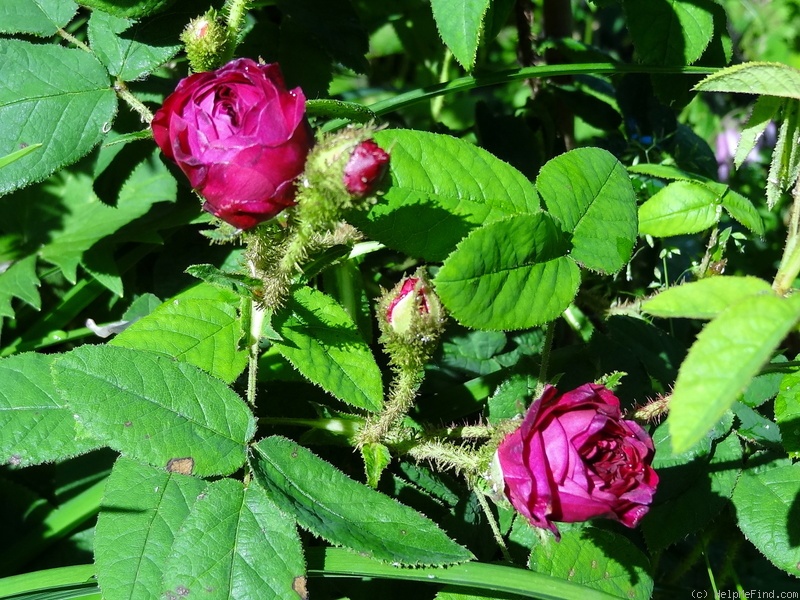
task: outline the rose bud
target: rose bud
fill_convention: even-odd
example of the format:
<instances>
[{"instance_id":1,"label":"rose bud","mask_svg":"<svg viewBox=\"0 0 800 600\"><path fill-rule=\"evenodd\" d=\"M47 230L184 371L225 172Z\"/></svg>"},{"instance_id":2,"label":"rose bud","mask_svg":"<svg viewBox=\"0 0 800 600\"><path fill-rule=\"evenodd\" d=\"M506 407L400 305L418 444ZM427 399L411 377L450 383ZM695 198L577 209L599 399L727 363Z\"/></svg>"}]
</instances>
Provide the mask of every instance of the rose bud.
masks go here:
<instances>
[{"instance_id":1,"label":"rose bud","mask_svg":"<svg viewBox=\"0 0 800 600\"><path fill-rule=\"evenodd\" d=\"M380 148L373 140L369 139L358 144L353 151L344 169L343 180L346 188L350 195L357 198L362 198L372 193L388 169L389 159L389 153Z\"/></svg>"},{"instance_id":2,"label":"rose bud","mask_svg":"<svg viewBox=\"0 0 800 600\"><path fill-rule=\"evenodd\" d=\"M411 277L406 279L399 284L399 291L394 291L386 311L386 321L393 331L401 336L406 334L412 327L413 321L438 321L441 313L441 308L438 298L429 291L429 284L419 277Z\"/></svg>"},{"instance_id":3,"label":"rose bud","mask_svg":"<svg viewBox=\"0 0 800 600\"><path fill-rule=\"evenodd\" d=\"M651 466L654 453L653 443L648 434L635 422L622 419L619 401L610 390L598 384L586 384L561 396L554 387L548 386L528 410L520 427L501 442L496 455L503 477L505 495L517 511L526 517L533 526L549 529L558 537L559 533L553 521L578 522L598 517L613 519L633 528L647 512L659 478Z\"/></svg>"},{"instance_id":4,"label":"rose bud","mask_svg":"<svg viewBox=\"0 0 800 600\"><path fill-rule=\"evenodd\" d=\"M310 129L305 118L305 97L299 87L287 92L279 66L275 64L260 64L242 57L214 71L196 73L182 80L156 113L151 124L155 140L165 155L176 162L195 190L205 201L203 209L239 229L248 229L274 216L294 203L296 178L301 174L312 143Z\"/></svg>"}]
</instances>

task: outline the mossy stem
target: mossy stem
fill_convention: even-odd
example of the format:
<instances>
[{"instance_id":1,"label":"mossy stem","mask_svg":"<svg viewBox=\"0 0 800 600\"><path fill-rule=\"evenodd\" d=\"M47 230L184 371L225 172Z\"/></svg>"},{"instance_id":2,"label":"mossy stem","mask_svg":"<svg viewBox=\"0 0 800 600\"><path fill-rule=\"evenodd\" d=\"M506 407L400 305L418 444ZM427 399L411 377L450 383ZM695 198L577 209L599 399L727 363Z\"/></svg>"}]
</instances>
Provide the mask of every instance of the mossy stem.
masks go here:
<instances>
[{"instance_id":1,"label":"mossy stem","mask_svg":"<svg viewBox=\"0 0 800 600\"><path fill-rule=\"evenodd\" d=\"M122 80L117 80L114 85L114 90L119 97L128 104L131 109L138 113L142 122L149 124L153 119L153 114L148 107L133 95Z\"/></svg>"},{"instance_id":2,"label":"mossy stem","mask_svg":"<svg viewBox=\"0 0 800 600\"><path fill-rule=\"evenodd\" d=\"M244 24L245 16L249 8L249 0L227 0L222 10L226 20L228 41L223 57L223 65L232 59L239 41Z\"/></svg>"},{"instance_id":3,"label":"mossy stem","mask_svg":"<svg viewBox=\"0 0 800 600\"><path fill-rule=\"evenodd\" d=\"M503 538L493 512L483 492L476 487L473 487L473 492L476 496L486 517L495 539L499 547L504 560L513 564L513 560Z\"/></svg>"},{"instance_id":4,"label":"mossy stem","mask_svg":"<svg viewBox=\"0 0 800 600\"><path fill-rule=\"evenodd\" d=\"M359 445L375 442L383 440L395 424L401 420L413 405L417 390L422 381L423 375L422 369L408 368L403 368L396 371L396 375L392 382L388 399L378 419L367 423L359 437Z\"/></svg>"},{"instance_id":5,"label":"mossy stem","mask_svg":"<svg viewBox=\"0 0 800 600\"><path fill-rule=\"evenodd\" d=\"M793 201L787 235L787 240L779 268L772 285L774 291L780 295L785 295L792 287L795 279L800 271L800 178L797 179L793 191Z\"/></svg>"}]
</instances>

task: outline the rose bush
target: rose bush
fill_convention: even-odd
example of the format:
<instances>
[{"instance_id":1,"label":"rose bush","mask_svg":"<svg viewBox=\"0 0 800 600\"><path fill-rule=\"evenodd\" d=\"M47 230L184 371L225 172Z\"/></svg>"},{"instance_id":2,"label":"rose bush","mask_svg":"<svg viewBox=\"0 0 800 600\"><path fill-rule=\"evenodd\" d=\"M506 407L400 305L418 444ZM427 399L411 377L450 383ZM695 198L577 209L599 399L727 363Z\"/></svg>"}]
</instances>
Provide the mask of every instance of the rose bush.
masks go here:
<instances>
[{"instance_id":1,"label":"rose bush","mask_svg":"<svg viewBox=\"0 0 800 600\"><path fill-rule=\"evenodd\" d=\"M610 390L598 384L586 384L561 396L553 386L547 386L542 395L529 408L520 427L501 442L496 457L502 472L505 494L513 506L535 526L549 529L558 535L558 530L553 521L577 522L599 517L615 519L629 527L634 527L647 512L659 479L651 466L654 450L650 436L635 422L622 419L618 400Z\"/></svg>"},{"instance_id":2,"label":"rose bush","mask_svg":"<svg viewBox=\"0 0 800 600\"><path fill-rule=\"evenodd\" d=\"M151 126L156 143L167 157L175 161L188 178L192 186L205 200L203 208L219 218L241 229L248 229L274 216L294 203L296 178L301 174L312 143L311 132L305 117L305 96L298 87L287 92L279 66L275 64L259 64L252 60L241 57L214 71L196 73L182 80L154 116Z\"/></svg>"}]
</instances>

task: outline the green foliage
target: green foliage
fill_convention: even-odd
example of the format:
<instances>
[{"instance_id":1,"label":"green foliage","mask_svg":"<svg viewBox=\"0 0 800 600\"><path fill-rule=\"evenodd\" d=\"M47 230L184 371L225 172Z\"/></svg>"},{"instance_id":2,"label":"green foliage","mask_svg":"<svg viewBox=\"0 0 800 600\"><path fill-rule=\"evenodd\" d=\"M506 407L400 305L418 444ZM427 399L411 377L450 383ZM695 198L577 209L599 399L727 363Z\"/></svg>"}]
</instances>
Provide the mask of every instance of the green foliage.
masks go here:
<instances>
[{"instance_id":1,"label":"green foliage","mask_svg":"<svg viewBox=\"0 0 800 600\"><path fill-rule=\"evenodd\" d=\"M103 511L98 520L96 536L98 582L108 600L137 598L142 600L160 598L165 564L178 531L206 486L202 480L148 466L120 456L107 483L102 503Z\"/></svg>"},{"instance_id":2,"label":"green foliage","mask_svg":"<svg viewBox=\"0 0 800 600\"><path fill-rule=\"evenodd\" d=\"M470 0L466 2L449 0L432 0L431 6L436 24L443 41L458 61L467 71L471 71L475 63L476 54L483 26L484 17L490 4L489 0Z\"/></svg>"},{"instance_id":3,"label":"green foliage","mask_svg":"<svg viewBox=\"0 0 800 600\"><path fill-rule=\"evenodd\" d=\"M110 346L83 346L59 358L52 367L56 385L62 398L76 415L79 431L127 455L152 465L170 468L174 461L185 464L188 472L201 476L233 473L245 460L246 445L254 434L255 422L243 401L223 383L186 363L176 362L157 354Z\"/></svg>"},{"instance_id":4,"label":"green foliage","mask_svg":"<svg viewBox=\"0 0 800 600\"><path fill-rule=\"evenodd\" d=\"M78 9L78 5L71 0L19 0L21 1L4 3L0 8L0 31L5 34L26 33L43 37L54 35L58 29L64 27L73 17Z\"/></svg>"},{"instance_id":5,"label":"green foliage","mask_svg":"<svg viewBox=\"0 0 800 600\"><path fill-rule=\"evenodd\" d=\"M781 0L745 7L732 0L627 0L564 4L572 14L525 15L524 4L506 0L368 2L364 0L214 0L15 0L0 3L0 485L6 530L0 558L0 597L138 599L179 597L501 599L672 598L697 590L796 589L800 384L796 354L800 260L800 91L797 2ZM214 9L230 55L280 63L288 87L302 86L310 128L319 136L352 125L390 154L389 171L365 211L331 212L330 229L307 231L297 245L305 213L293 207L249 232L219 226L201 208L183 173L155 148L149 119L190 68L181 33L192 18ZM614 387L625 414L654 436L657 496L636 531L607 521L561 525L561 542L511 511L491 458L546 382L565 391L593 380ZM382 345L374 323L388 312L375 306L383 291L414 272L427 274L450 319L429 361L398 363L398 348ZM301 189L338 182L340 172L296 180Z\"/></svg>"},{"instance_id":6,"label":"green foliage","mask_svg":"<svg viewBox=\"0 0 800 600\"><path fill-rule=\"evenodd\" d=\"M294 516L302 527L337 545L345 545L361 553L381 560L409 565L432 565L466 561L472 557L470 552L449 539L435 524L416 512L351 479L301 446L285 438L269 437L255 445L252 464L258 483L265 488L268 497L282 510Z\"/></svg>"},{"instance_id":7,"label":"green foliage","mask_svg":"<svg viewBox=\"0 0 800 600\"><path fill-rule=\"evenodd\" d=\"M380 406L382 387L380 371L370 350L364 342L351 318L343 308L331 298L306 286L296 290L285 308L274 316L273 325L280 338L272 341L279 352L308 379L341 400L353 406L375 412Z\"/></svg>"},{"instance_id":8,"label":"green foliage","mask_svg":"<svg viewBox=\"0 0 800 600\"><path fill-rule=\"evenodd\" d=\"M0 195L45 178L58 169L74 162L90 151L107 133L117 109L116 97L109 85L108 74L96 59L83 51L55 46L37 45L19 40L0 39L0 57L3 63L4 83L0 90L0 120L6 124L0 134L0 155L5 155L33 144L42 144L41 150L30 154L4 167L0 175ZM72 77L73 73L81 73L81 78Z\"/></svg>"}]
</instances>

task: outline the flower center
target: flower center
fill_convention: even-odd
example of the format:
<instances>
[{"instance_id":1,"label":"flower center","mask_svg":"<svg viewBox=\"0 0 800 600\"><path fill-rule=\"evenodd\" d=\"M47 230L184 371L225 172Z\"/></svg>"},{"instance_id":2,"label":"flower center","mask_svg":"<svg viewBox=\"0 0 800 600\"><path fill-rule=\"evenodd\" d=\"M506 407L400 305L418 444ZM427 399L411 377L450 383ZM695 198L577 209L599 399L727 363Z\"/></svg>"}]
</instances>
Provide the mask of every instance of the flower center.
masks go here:
<instances>
[{"instance_id":1,"label":"flower center","mask_svg":"<svg viewBox=\"0 0 800 600\"><path fill-rule=\"evenodd\" d=\"M214 110L214 118L227 118L232 127L239 127L239 118L235 108L236 96L235 92L228 86L221 86L215 91Z\"/></svg>"}]
</instances>

